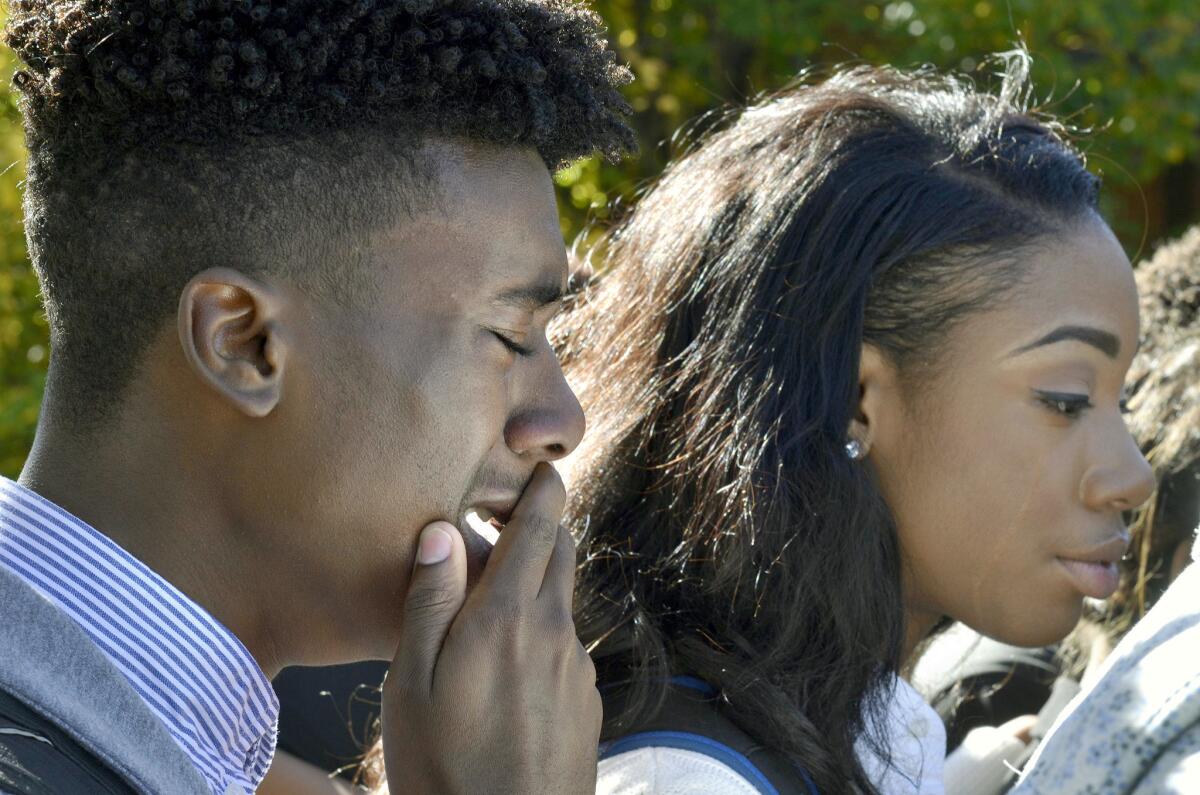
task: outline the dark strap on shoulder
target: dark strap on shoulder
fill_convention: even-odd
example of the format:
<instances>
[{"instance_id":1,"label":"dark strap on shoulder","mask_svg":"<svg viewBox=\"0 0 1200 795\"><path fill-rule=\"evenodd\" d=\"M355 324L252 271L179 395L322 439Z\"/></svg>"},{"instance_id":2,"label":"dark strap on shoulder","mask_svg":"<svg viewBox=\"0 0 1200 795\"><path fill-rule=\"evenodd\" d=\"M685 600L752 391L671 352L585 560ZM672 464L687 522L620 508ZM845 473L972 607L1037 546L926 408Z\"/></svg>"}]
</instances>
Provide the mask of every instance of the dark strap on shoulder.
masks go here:
<instances>
[{"instance_id":1,"label":"dark strap on shoulder","mask_svg":"<svg viewBox=\"0 0 1200 795\"><path fill-rule=\"evenodd\" d=\"M51 722L5 691L0 690L0 792L16 795L61 795L65 793L95 793L99 795L137 795L135 790Z\"/></svg>"},{"instance_id":2,"label":"dark strap on shoulder","mask_svg":"<svg viewBox=\"0 0 1200 795\"><path fill-rule=\"evenodd\" d=\"M817 789L807 772L754 740L720 712L718 700L711 688L695 679L676 677L662 708L656 717L639 727L638 731L604 743L600 750L600 759L647 747L667 747L696 752L714 759L735 771L764 795L818 795Z\"/></svg>"}]
</instances>

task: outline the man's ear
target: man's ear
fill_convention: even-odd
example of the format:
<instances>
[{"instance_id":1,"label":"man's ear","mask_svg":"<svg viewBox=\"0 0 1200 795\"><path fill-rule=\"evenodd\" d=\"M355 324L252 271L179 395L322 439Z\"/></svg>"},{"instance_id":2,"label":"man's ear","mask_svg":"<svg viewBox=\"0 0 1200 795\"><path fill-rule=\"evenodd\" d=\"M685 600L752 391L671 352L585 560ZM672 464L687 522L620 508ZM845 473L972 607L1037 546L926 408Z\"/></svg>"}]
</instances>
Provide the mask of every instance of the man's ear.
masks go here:
<instances>
[{"instance_id":1,"label":"man's ear","mask_svg":"<svg viewBox=\"0 0 1200 795\"><path fill-rule=\"evenodd\" d=\"M192 278L182 291L178 312L178 332L185 357L198 377L246 415L254 417L264 417L275 408L281 396L283 369L288 349L280 321L283 299L274 289L235 270L219 267L205 270Z\"/></svg>"},{"instance_id":2,"label":"man's ear","mask_svg":"<svg viewBox=\"0 0 1200 795\"><path fill-rule=\"evenodd\" d=\"M896 385L897 381L895 368L879 348L864 343L860 357L858 388L858 401L848 431L848 441L858 441L859 458L865 457L876 442L886 434L888 422L895 416Z\"/></svg>"}]
</instances>

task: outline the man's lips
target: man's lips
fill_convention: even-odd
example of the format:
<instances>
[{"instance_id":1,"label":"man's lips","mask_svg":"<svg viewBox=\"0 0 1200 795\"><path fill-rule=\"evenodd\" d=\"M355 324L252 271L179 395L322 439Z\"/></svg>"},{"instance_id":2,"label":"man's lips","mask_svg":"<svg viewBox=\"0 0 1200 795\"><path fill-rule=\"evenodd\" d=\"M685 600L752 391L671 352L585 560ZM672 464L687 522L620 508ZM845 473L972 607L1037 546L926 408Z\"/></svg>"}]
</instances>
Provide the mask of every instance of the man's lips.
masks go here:
<instances>
[{"instance_id":1,"label":"man's lips","mask_svg":"<svg viewBox=\"0 0 1200 795\"><path fill-rule=\"evenodd\" d=\"M1116 591L1119 583L1118 563L1125 553L1129 543L1129 535L1123 531L1103 543L1081 552L1058 556L1058 560L1073 580L1078 590L1084 595L1097 599L1106 599Z\"/></svg>"}]
</instances>

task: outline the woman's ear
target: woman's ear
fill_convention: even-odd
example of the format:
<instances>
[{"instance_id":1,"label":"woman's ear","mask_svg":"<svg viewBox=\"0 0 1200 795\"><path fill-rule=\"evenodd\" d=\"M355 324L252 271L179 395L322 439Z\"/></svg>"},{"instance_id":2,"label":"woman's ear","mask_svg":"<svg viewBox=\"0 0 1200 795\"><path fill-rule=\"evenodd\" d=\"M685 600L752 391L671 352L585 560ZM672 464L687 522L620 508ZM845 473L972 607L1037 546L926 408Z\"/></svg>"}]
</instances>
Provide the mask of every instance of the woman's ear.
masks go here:
<instances>
[{"instance_id":1,"label":"woman's ear","mask_svg":"<svg viewBox=\"0 0 1200 795\"><path fill-rule=\"evenodd\" d=\"M898 394L896 388L897 380L895 368L879 349L869 344L864 344L861 350L858 383L858 401L848 431L847 450L855 460L865 458L873 446L892 429L896 415Z\"/></svg>"},{"instance_id":2,"label":"woman's ear","mask_svg":"<svg viewBox=\"0 0 1200 795\"><path fill-rule=\"evenodd\" d=\"M283 369L287 352L287 344L280 321L283 299L274 289L233 269L212 268L195 275L183 289L178 310L178 332L185 357L196 375L237 409L250 417L264 417L274 409L281 397Z\"/></svg>"}]
</instances>

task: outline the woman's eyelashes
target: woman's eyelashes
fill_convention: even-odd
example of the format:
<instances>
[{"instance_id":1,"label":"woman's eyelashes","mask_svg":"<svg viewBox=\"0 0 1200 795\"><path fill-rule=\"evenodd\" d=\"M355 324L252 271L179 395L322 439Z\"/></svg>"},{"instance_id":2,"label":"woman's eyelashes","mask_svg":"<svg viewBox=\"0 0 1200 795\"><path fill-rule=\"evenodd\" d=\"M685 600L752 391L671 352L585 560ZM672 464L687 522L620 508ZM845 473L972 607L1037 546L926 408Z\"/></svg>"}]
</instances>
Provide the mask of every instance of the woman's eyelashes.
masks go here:
<instances>
[{"instance_id":1,"label":"woman's eyelashes","mask_svg":"<svg viewBox=\"0 0 1200 795\"><path fill-rule=\"evenodd\" d=\"M1054 413L1069 419L1075 419L1081 416L1084 412L1093 407L1090 397L1085 394L1069 393L1035 390L1035 395L1040 403Z\"/></svg>"},{"instance_id":2,"label":"woman's eyelashes","mask_svg":"<svg viewBox=\"0 0 1200 795\"><path fill-rule=\"evenodd\" d=\"M501 344L511 352L522 357L532 356L534 352L532 348L526 346L504 333L494 329L489 329L489 331Z\"/></svg>"}]
</instances>

